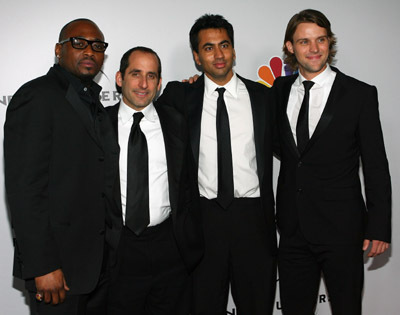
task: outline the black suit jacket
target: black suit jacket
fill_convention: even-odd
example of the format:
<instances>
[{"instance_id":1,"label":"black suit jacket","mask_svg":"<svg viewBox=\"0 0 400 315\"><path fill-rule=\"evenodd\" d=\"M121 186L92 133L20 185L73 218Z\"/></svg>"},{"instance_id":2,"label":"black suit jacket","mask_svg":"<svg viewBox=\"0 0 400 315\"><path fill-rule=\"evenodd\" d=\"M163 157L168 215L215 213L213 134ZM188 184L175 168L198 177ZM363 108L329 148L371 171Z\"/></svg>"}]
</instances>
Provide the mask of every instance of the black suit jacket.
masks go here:
<instances>
[{"instance_id":1,"label":"black suit jacket","mask_svg":"<svg viewBox=\"0 0 400 315\"><path fill-rule=\"evenodd\" d=\"M391 233L391 187L390 178L379 117L377 94L376 88L345 75L338 70L332 67L337 74L324 110L317 126L303 153L299 154L292 133L286 111L291 87L297 76L281 77L275 81L273 88L277 106L277 115L279 130L281 164L277 192L277 216L280 232L289 235L293 234L299 225L304 235L310 242L320 244L349 243L358 243L364 238L389 242ZM359 172L360 159L363 171L366 199L366 204L362 196Z\"/></svg>"},{"instance_id":2,"label":"black suit jacket","mask_svg":"<svg viewBox=\"0 0 400 315\"><path fill-rule=\"evenodd\" d=\"M14 275L24 279L30 279L61 268L72 294L83 294L92 291L98 282L103 259L106 209L105 196L111 194L112 183L110 180L115 172L119 148L114 138L111 123L102 105L98 103L98 113L95 120L70 83L57 67L52 67L46 75L25 84L14 95L7 109L7 115L4 130L5 180L8 203L16 239L15 254ZM36 290L32 280L30 290Z\"/></svg>"},{"instance_id":3,"label":"black suit jacket","mask_svg":"<svg viewBox=\"0 0 400 315\"><path fill-rule=\"evenodd\" d=\"M169 195L171 210L171 214L174 230L175 237L183 260L189 272L193 271L195 267L201 259L203 254L203 237L201 223L201 214L199 210L199 196L198 189L196 185L192 165L193 161L189 152L189 148L186 124L182 115L173 108L159 103L155 107L159 117L164 138L166 154L168 174ZM107 237L113 245L113 249L117 249L122 227L122 214L119 175L115 178L113 223L112 228L108 229ZM117 136L118 134L118 115L119 103L106 109L109 114Z\"/></svg>"},{"instance_id":4,"label":"black suit jacket","mask_svg":"<svg viewBox=\"0 0 400 315\"><path fill-rule=\"evenodd\" d=\"M240 80L244 83L249 93L251 104L253 117L254 137L256 153L258 178L259 178L261 199L269 235L269 241L272 251L276 251L276 235L275 220L274 201L272 185L272 144L274 120L274 115L272 103L270 100L270 92L268 88L262 85L238 76ZM193 84L177 82L169 82L159 100L176 108L185 115L189 128L189 135L192 155L195 161L195 170L197 175L198 166L201 120L203 106L204 90L204 74Z\"/></svg>"}]
</instances>

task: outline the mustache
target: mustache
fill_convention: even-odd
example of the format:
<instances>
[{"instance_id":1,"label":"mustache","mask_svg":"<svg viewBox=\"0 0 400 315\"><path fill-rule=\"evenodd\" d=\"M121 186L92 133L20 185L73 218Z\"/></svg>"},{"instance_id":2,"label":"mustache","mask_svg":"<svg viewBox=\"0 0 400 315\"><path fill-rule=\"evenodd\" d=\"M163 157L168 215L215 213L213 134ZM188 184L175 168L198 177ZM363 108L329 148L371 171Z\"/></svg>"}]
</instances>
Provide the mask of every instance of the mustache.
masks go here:
<instances>
[{"instance_id":1,"label":"mustache","mask_svg":"<svg viewBox=\"0 0 400 315\"><path fill-rule=\"evenodd\" d=\"M83 58L79 60L79 62L88 60L93 62L96 63L97 63L93 56L87 56L83 57Z\"/></svg>"}]
</instances>

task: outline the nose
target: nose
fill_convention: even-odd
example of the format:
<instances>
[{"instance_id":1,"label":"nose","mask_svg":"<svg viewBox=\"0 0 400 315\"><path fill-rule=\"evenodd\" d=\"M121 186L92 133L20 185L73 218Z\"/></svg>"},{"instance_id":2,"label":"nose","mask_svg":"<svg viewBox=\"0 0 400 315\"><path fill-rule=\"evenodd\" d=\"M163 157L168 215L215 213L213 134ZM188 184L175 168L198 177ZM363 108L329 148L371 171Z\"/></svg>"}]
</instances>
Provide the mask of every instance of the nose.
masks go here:
<instances>
[{"instance_id":1,"label":"nose","mask_svg":"<svg viewBox=\"0 0 400 315\"><path fill-rule=\"evenodd\" d=\"M140 79L139 84L140 88L145 89L146 89L148 85L147 78L146 76L142 76Z\"/></svg>"},{"instance_id":2,"label":"nose","mask_svg":"<svg viewBox=\"0 0 400 315\"><path fill-rule=\"evenodd\" d=\"M93 56L94 54L94 50L93 50L91 45L89 45L85 48L84 49L84 54L86 55Z\"/></svg>"},{"instance_id":3,"label":"nose","mask_svg":"<svg viewBox=\"0 0 400 315\"><path fill-rule=\"evenodd\" d=\"M214 57L217 58L221 58L223 57L223 53L220 47L216 47L214 51Z\"/></svg>"},{"instance_id":4,"label":"nose","mask_svg":"<svg viewBox=\"0 0 400 315\"><path fill-rule=\"evenodd\" d=\"M310 51L313 52L318 52L319 49L318 44L316 41L310 41Z\"/></svg>"}]
</instances>

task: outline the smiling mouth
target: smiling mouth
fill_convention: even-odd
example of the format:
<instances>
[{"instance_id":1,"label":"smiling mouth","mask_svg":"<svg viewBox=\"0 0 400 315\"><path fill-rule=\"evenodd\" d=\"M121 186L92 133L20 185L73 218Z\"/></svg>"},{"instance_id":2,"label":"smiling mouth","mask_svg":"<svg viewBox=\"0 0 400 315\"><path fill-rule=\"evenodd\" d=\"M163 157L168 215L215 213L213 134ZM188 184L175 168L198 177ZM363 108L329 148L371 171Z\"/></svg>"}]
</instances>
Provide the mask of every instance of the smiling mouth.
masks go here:
<instances>
[{"instance_id":1,"label":"smiling mouth","mask_svg":"<svg viewBox=\"0 0 400 315\"><path fill-rule=\"evenodd\" d=\"M148 94L148 92L140 92L134 91L135 94L139 97L143 98L147 96Z\"/></svg>"},{"instance_id":2,"label":"smiling mouth","mask_svg":"<svg viewBox=\"0 0 400 315\"><path fill-rule=\"evenodd\" d=\"M306 57L311 60L317 60L321 59L321 55L314 55Z\"/></svg>"}]
</instances>

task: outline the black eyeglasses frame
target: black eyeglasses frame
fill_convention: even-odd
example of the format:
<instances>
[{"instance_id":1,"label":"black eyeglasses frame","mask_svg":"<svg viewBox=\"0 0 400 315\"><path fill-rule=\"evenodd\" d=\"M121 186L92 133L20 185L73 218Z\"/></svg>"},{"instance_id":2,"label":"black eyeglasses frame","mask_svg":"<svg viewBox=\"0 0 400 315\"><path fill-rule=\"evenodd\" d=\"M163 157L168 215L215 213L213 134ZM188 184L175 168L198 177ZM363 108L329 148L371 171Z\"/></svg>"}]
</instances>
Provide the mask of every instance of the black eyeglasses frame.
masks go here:
<instances>
[{"instance_id":1,"label":"black eyeglasses frame","mask_svg":"<svg viewBox=\"0 0 400 315\"><path fill-rule=\"evenodd\" d=\"M75 49L79 49L80 50L84 49L90 45L93 51L100 52L105 52L108 46L108 43L102 41L96 40L89 40L85 38L81 37L70 37L66 39L59 42L58 44L62 45L68 42L71 42L71 46ZM78 47L74 46L74 40L76 40L77 39L82 40L86 42L87 44L86 46L82 47ZM104 50L99 50L92 44L96 44L94 43L100 43L104 45Z\"/></svg>"}]
</instances>

